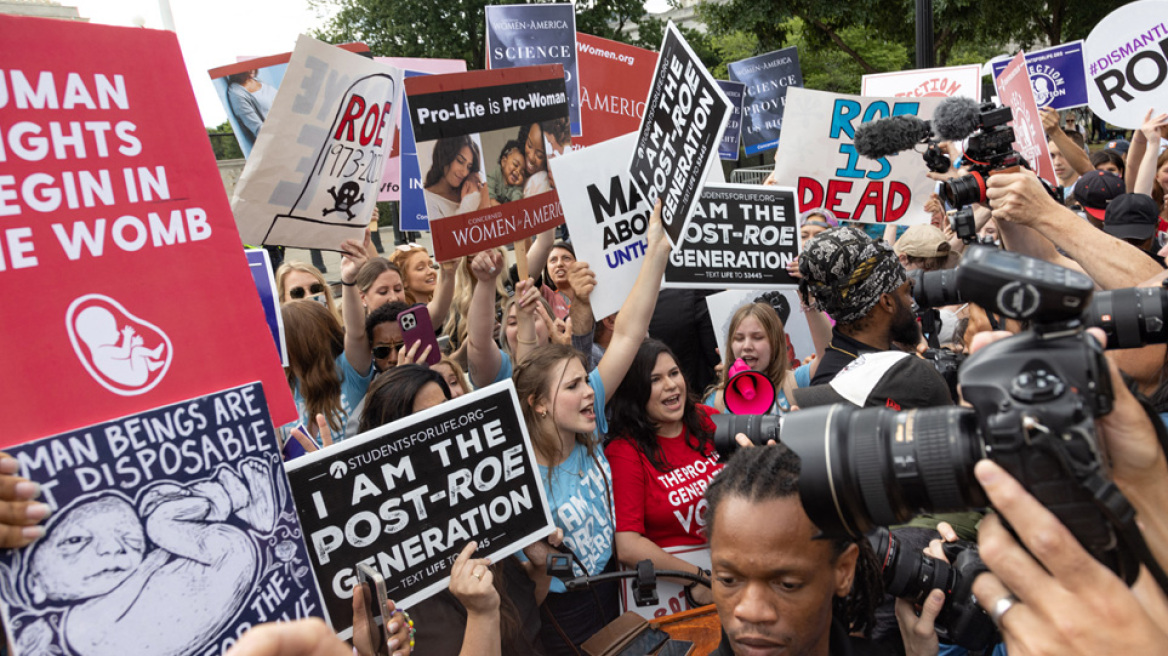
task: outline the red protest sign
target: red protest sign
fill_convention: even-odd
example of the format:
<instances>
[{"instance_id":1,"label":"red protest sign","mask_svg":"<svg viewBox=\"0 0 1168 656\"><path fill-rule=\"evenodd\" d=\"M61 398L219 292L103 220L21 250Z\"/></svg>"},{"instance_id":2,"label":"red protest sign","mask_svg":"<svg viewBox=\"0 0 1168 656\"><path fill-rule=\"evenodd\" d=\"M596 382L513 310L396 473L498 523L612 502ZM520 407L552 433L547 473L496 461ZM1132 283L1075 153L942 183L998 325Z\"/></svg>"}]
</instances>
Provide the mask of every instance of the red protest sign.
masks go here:
<instances>
[{"instance_id":1,"label":"red protest sign","mask_svg":"<svg viewBox=\"0 0 1168 656\"><path fill-rule=\"evenodd\" d=\"M578 72L580 84L581 119L584 135L573 139L574 143L584 146L590 146L637 130L644 115L647 98L658 56L656 52L578 32L577 39Z\"/></svg>"},{"instance_id":2,"label":"red protest sign","mask_svg":"<svg viewBox=\"0 0 1168 656\"><path fill-rule=\"evenodd\" d=\"M1015 141L1013 146L1026 160L1037 174L1053 186L1060 184L1054 170L1041 118L1034 95L1023 51L1019 52L994 80L1000 100L1003 105L1010 107L1013 113L1013 120L1011 124L1015 132Z\"/></svg>"},{"instance_id":3,"label":"red protest sign","mask_svg":"<svg viewBox=\"0 0 1168 656\"><path fill-rule=\"evenodd\" d=\"M0 17L0 40L6 44L5 70L0 71L0 264L0 277L10 295L0 330L5 355L0 360L0 394L8 411L0 448L261 380L276 424L293 420L297 415L248 268L174 33L33 18ZM135 440L163 440L183 426L144 427ZM199 412L190 412L190 422L199 423Z\"/></svg>"}]
</instances>

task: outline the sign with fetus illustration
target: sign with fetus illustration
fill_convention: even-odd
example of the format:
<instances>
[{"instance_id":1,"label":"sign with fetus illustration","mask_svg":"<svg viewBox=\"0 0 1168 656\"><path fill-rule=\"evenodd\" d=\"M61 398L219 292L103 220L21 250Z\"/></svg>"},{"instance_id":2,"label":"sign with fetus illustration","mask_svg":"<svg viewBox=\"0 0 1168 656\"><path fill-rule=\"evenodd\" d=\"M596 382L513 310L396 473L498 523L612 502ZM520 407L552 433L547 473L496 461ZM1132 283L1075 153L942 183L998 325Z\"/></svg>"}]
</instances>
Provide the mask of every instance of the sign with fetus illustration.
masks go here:
<instances>
[{"instance_id":1,"label":"sign with fetus illustration","mask_svg":"<svg viewBox=\"0 0 1168 656\"><path fill-rule=\"evenodd\" d=\"M385 162L391 152L403 78L400 70L302 35L298 40L279 90L236 187L232 207L243 242L252 245L278 245L339 251L344 239L362 239L379 194Z\"/></svg>"},{"instance_id":2,"label":"sign with fetus illustration","mask_svg":"<svg viewBox=\"0 0 1168 656\"><path fill-rule=\"evenodd\" d=\"M4 624L15 655L118 656L129 654L168 656L210 655L225 652L252 625L324 615L324 606L311 568L260 383L253 383L7 449L20 462L20 474L41 486L40 501L50 506L44 536L23 550L0 550L0 595Z\"/></svg>"},{"instance_id":3,"label":"sign with fetus illustration","mask_svg":"<svg viewBox=\"0 0 1168 656\"><path fill-rule=\"evenodd\" d=\"M265 383L270 414L278 425L296 418L296 409L245 258L240 251L240 240L174 32L0 15L0 42L6 46L0 81L0 281L9 292L0 323L0 393L6 413L0 449L259 380ZM79 56L76 44L85 44L85 56Z\"/></svg>"}]
</instances>

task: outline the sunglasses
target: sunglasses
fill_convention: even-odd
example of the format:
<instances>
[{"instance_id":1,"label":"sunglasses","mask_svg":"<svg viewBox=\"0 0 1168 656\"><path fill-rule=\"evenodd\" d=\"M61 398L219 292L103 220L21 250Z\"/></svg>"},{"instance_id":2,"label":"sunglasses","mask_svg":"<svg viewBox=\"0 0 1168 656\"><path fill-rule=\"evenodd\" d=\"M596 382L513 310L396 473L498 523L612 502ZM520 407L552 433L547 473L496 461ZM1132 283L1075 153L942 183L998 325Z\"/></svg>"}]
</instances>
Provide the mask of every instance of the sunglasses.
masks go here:
<instances>
[{"instance_id":1,"label":"sunglasses","mask_svg":"<svg viewBox=\"0 0 1168 656\"><path fill-rule=\"evenodd\" d=\"M384 360L388 358L392 352L396 351L401 348L403 344L401 341L388 346L382 346L374 347L372 350L373 357L378 360Z\"/></svg>"},{"instance_id":2,"label":"sunglasses","mask_svg":"<svg viewBox=\"0 0 1168 656\"><path fill-rule=\"evenodd\" d=\"M288 294L290 298L297 300L305 298L306 294L306 289L303 287L295 287L288 290ZM319 283L313 283L308 290L313 296L324 292L324 286Z\"/></svg>"}]
</instances>

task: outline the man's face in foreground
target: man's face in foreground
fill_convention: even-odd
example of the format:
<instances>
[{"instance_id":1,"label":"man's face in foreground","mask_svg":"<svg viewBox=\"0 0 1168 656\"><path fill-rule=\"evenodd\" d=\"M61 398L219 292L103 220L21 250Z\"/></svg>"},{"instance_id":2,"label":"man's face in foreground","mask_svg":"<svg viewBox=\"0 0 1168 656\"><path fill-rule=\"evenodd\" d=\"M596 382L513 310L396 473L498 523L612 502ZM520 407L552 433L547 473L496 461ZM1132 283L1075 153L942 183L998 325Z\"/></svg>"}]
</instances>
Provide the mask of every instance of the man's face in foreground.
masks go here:
<instances>
[{"instance_id":1,"label":"man's face in foreground","mask_svg":"<svg viewBox=\"0 0 1168 656\"><path fill-rule=\"evenodd\" d=\"M812 540L817 531L805 513L797 496L756 502L732 495L722 501L716 511L710 539L714 598L721 623L737 656L787 655L792 656L824 656L828 653L833 597L846 595L851 586L859 548L852 544L837 558L831 540Z\"/></svg>"}]
</instances>

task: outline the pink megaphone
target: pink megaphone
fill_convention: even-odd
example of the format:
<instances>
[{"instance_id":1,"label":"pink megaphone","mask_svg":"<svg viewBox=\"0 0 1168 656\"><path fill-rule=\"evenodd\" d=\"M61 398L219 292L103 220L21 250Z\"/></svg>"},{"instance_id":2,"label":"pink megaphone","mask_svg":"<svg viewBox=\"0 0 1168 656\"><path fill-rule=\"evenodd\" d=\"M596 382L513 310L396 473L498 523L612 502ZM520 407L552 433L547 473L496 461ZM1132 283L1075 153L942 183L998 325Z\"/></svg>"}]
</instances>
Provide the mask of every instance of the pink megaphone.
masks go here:
<instances>
[{"instance_id":1,"label":"pink megaphone","mask_svg":"<svg viewBox=\"0 0 1168 656\"><path fill-rule=\"evenodd\" d=\"M731 414L760 415L768 413L775 402L776 393L773 384L763 373L749 369L742 359L737 359L729 370L729 380L724 393L724 402L727 409Z\"/></svg>"}]
</instances>

